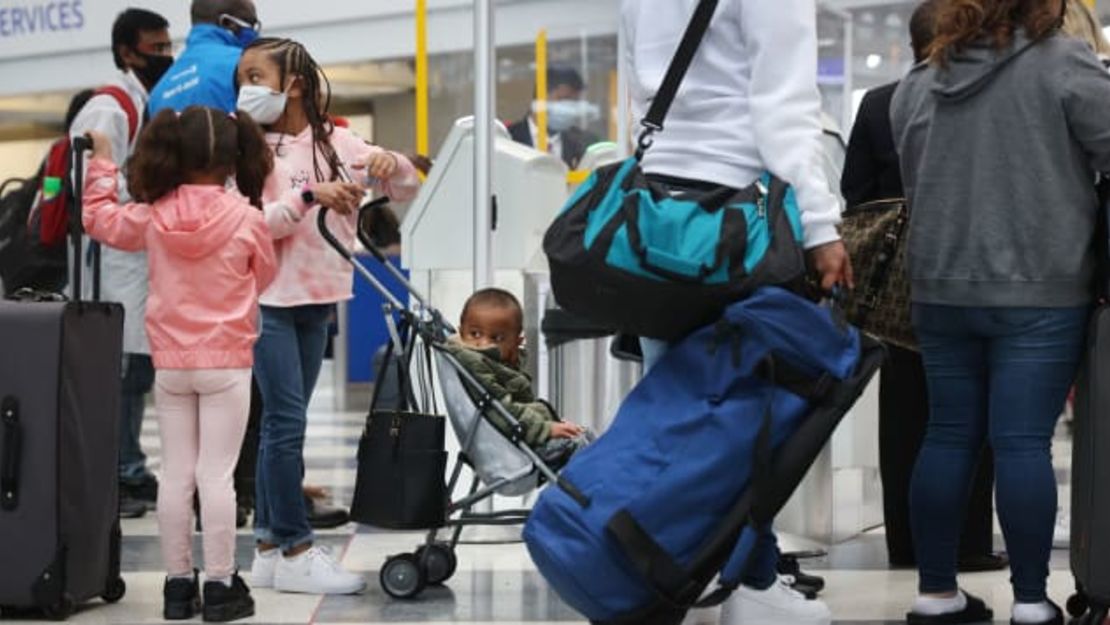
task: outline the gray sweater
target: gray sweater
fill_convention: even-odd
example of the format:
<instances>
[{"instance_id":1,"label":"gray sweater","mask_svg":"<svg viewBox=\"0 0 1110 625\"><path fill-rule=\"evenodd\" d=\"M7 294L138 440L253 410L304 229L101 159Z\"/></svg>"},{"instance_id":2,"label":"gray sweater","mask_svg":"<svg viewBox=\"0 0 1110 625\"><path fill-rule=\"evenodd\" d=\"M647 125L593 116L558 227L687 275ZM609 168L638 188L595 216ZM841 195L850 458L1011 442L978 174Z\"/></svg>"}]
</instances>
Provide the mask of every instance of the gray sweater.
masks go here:
<instances>
[{"instance_id":1,"label":"gray sweater","mask_svg":"<svg viewBox=\"0 0 1110 625\"><path fill-rule=\"evenodd\" d=\"M946 69L924 64L915 67L897 89L890 114L911 214L908 254L913 302L940 305L998 307L1077 307L1091 302L1094 265L1092 246L1098 206L1094 184L1096 171L1110 172L1110 75L1084 43L1059 35L1033 44L1019 32L1010 48L1002 51L976 45L954 56Z\"/></svg>"}]
</instances>

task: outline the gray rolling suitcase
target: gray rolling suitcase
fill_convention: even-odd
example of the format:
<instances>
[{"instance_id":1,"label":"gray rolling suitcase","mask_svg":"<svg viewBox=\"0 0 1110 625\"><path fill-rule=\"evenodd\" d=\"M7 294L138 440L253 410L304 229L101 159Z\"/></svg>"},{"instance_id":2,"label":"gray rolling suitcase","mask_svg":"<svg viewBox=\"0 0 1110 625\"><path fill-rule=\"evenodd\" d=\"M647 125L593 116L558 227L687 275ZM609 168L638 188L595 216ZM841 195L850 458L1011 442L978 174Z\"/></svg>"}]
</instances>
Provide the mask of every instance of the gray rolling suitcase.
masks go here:
<instances>
[{"instance_id":1,"label":"gray rolling suitcase","mask_svg":"<svg viewBox=\"0 0 1110 625\"><path fill-rule=\"evenodd\" d=\"M1102 624L1110 609L1110 306L1104 305L1096 309L1090 324L1087 353L1077 384L1075 403L1072 470L1071 533L1071 566L1079 591L1068 603L1068 611L1076 618L1083 617L1080 623Z\"/></svg>"},{"instance_id":2,"label":"gray rolling suitcase","mask_svg":"<svg viewBox=\"0 0 1110 625\"><path fill-rule=\"evenodd\" d=\"M10 609L39 608L51 619L67 618L77 604L99 597L114 603L123 597L126 588L120 575L120 532L118 516L118 461L123 309L117 304L77 301L0 301L0 606ZM80 293L80 263L74 263L74 293ZM75 258L81 258L80 235L73 240ZM100 278L94 264L94 283Z\"/></svg>"},{"instance_id":3,"label":"gray rolling suitcase","mask_svg":"<svg viewBox=\"0 0 1110 625\"><path fill-rule=\"evenodd\" d=\"M1072 571L1076 581L1077 593L1068 600L1067 610L1078 624L1102 625L1110 612L1110 487L1110 302L1110 206L1110 178L1103 177L1098 186L1100 205L1094 247L1098 262L1096 284L1096 292L1102 303L1094 312L1088 327L1087 349L1077 381L1074 407L1070 554Z\"/></svg>"}]
</instances>

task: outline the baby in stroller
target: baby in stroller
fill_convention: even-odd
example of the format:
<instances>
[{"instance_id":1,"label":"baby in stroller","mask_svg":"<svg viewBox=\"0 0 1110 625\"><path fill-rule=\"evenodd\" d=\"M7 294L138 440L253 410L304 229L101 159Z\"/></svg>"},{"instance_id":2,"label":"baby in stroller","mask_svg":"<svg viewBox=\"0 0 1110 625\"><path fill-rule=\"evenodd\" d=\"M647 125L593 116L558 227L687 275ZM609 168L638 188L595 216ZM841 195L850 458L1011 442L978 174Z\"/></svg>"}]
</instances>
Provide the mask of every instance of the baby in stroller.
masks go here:
<instances>
[{"instance_id":1,"label":"baby in stroller","mask_svg":"<svg viewBox=\"0 0 1110 625\"><path fill-rule=\"evenodd\" d=\"M535 397L530 376L523 369L523 310L515 295L500 289L484 289L472 295L466 303L461 316L459 334L448 341L447 348L465 369L475 377L517 420L523 428L523 439L548 465L562 467L576 451L595 439L593 433L580 425L560 420L551 405ZM492 425L508 435L514 426L490 411Z\"/></svg>"}]
</instances>

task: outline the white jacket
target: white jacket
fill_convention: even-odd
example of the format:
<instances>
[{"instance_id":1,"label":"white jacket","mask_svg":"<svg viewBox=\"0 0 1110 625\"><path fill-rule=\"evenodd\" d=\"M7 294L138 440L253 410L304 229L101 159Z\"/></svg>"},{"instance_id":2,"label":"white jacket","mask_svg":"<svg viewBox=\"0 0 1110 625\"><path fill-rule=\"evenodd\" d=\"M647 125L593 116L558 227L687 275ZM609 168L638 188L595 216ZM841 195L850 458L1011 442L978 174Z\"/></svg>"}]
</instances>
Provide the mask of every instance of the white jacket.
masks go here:
<instances>
[{"instance_id":1,"label":"white jacket","mask_svg":"<svg viewBox=\"0 0 1110 625\"><path fill-rule=\"evenodd\" d=\"M119 302L124 306L125 312L123 349L125 353L151 354L144 326L145 310L148 291L148 274L146 253L123 252L102 244L101 249L101 300ZM129 119L116 99L109 95L98 95L90 99L74 120L70 132L71 136L79 136L91 130L103 133L111 140L114 161L120 168L120 203L130 201L124 176L124 165L134 149L134 141L129 140ZM140 131L148 97L147 91L132 73L121 73L110 84L122 88L131 98L140 117ZM92 278L91 267L87 261L84 267L83 289L85 298L91 296ZM87 237L84 250L89 250Z\"/></svg>"},{"instance_id":2,"label":"white jacket","mask_svg":"<svg viewBox=\"0 0 1110 625\"><path fill-rule=\"evenodd\" d=\"M763 171L770 171L794 186L802 213L807 249L837 240L841 208L840 198L832 192L822 166L821 98L817 85L816 9L814 0L721 0L715 16L664 124L665 130L656 134L643 162L645 171L742 188L754 182ZM622 52L630 69L630 91L635 119L642 119L661 83L698 0L623 0L621 15L625 44Z\"/></svg>"}]
</instances>

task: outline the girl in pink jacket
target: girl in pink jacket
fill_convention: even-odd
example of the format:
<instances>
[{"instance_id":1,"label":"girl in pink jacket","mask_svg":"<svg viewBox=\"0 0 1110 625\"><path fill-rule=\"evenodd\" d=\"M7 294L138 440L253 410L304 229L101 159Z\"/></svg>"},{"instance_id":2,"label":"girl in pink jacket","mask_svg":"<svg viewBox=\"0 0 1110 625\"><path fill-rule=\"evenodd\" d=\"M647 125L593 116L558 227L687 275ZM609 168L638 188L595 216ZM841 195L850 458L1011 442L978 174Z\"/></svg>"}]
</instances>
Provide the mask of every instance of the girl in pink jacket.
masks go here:
<instances>
[{"instance_id":1,"label":"girl in pink jacket","mask_svg":"<svg viewBox=\"0 0 1110 625\"><path fill-rule=\"evenodd\" d=\"M328 217L330 228L343 242L354 245L356 210L367 185L400 201L412 198L420 182L411 163L402 156L368 144L347 129L335 127L328 115L330 95L323 72L301 44L285 39L260 39L245 50L238 67L239 106L262 123L276 158L275 173L265 195L267 221L273 234L279 265L277 279L262 296L262 333L256 348L255 374L263 399L263 417L256 486L255 529L257 548L251 574L254 587L273 587L279 591L319 594L347 594L361 592L367 584L361 576L345 571L327 552L315 547L302 492L303 456L308 406L324 356L331 314L335 304L352 298L353 270L322 238L315 225L320 204L337 211Z\"/></svg>"},{"instance_id":2,"label":"girl in pink jacket","mask_svg":"<svg viewBox=\"0 0 1110 625\"><path fill-rule=\"evenodd\" d=\"M180 115L164 110L147 126L126 169L131 195L139 203L119 205L117 191L118 172L111 159L111 144L103 135L93 135L94 155L89 164L84 193L83 224L90 236L117 249L148 252L150 290L145 321L156 372L155 393L162 445L163 475L157 503L162 551L168 574L164 590L164 615L167 620L190 619L200 608L200 592L192 561L193 495L200 492L205 567L204 620L226 621L253 615L255 606L246 585L237 573L234 559L236 503L232 477L247 424L253 349L258 333L258 297L275 277L276 265L272 241L261 210L261 191L273 161L260 129L246 114L233 117L213 109L193 106ZM241 194L224 186L234 176Z\"/></svg>"}]
</instances>

